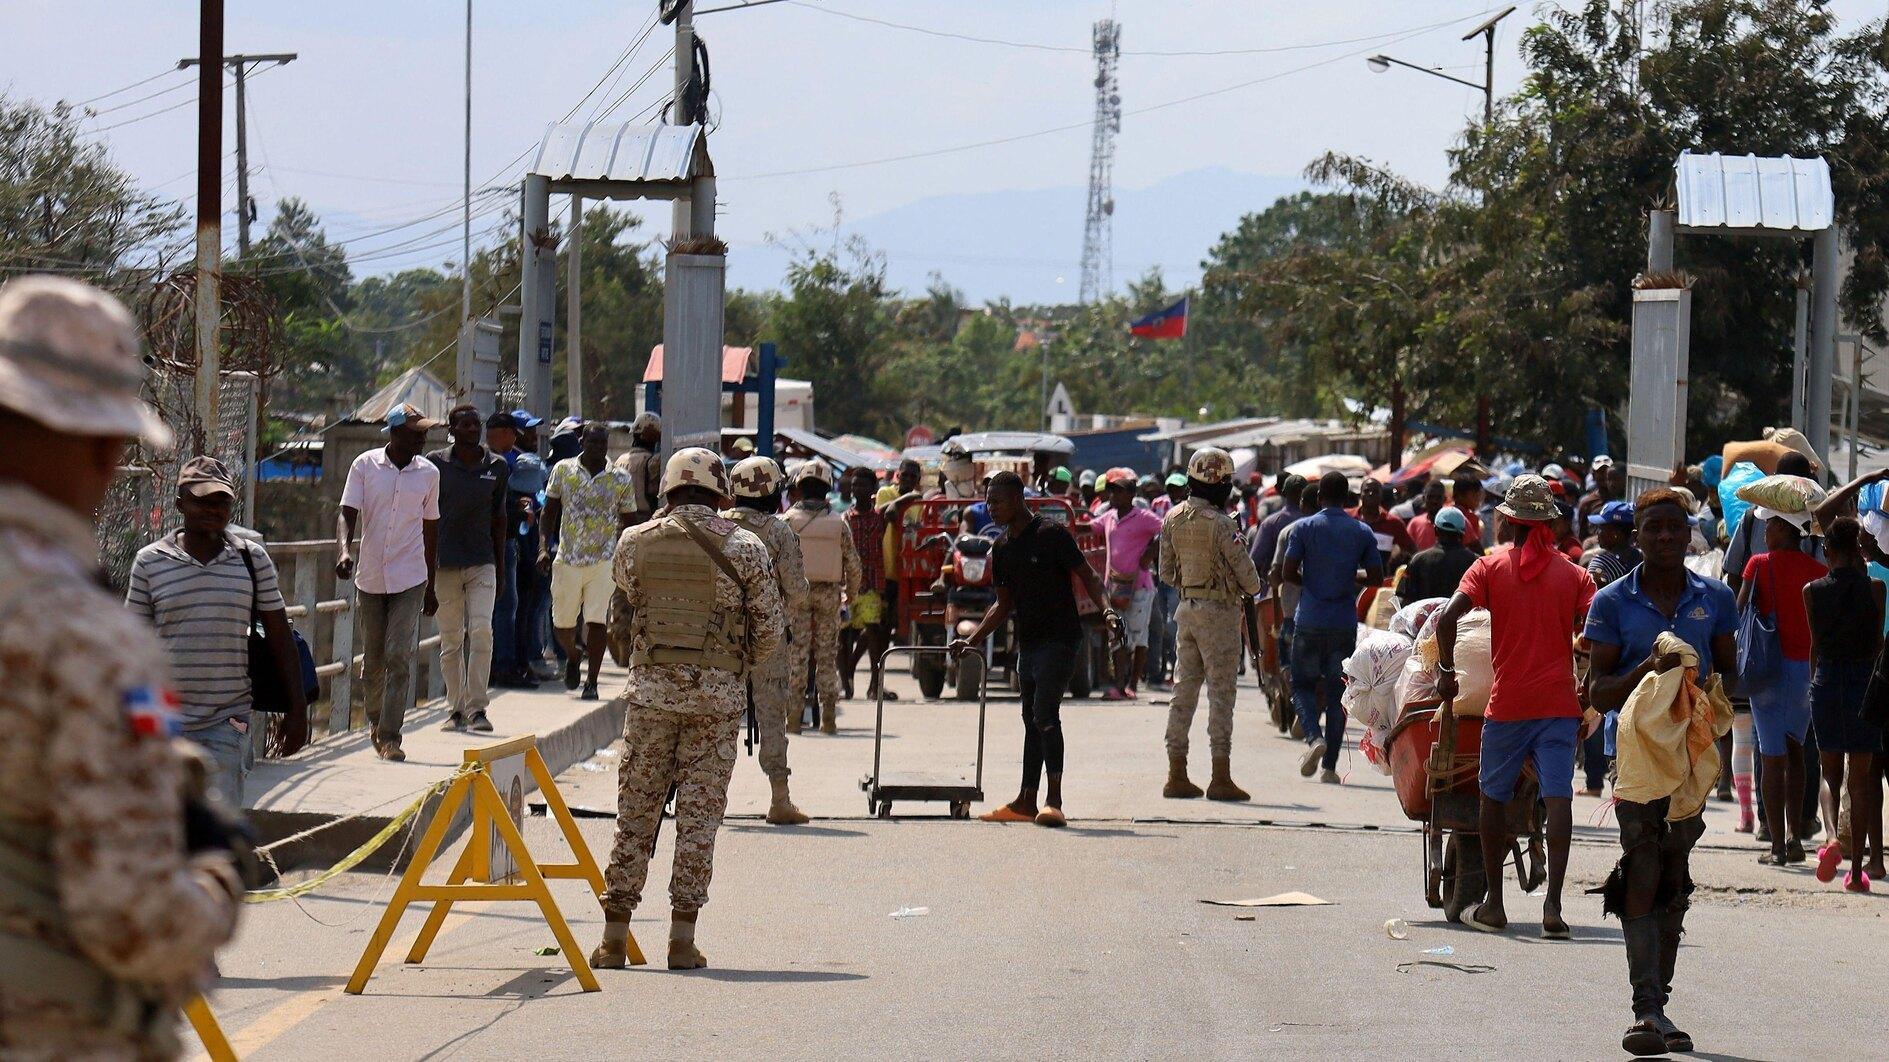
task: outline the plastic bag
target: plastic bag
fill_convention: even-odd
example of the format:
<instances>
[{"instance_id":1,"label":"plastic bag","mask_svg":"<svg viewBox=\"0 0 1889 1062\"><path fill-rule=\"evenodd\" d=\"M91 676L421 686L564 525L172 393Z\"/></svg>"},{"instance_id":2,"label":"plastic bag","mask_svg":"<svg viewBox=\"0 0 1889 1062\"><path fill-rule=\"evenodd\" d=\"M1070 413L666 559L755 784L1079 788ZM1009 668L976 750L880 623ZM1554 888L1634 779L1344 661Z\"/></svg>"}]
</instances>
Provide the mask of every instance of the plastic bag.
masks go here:
<instances>
[{"instance_id":1,"label":"plastic bag","mask_svg":"<svg viewBox=\"0 0 1889 1062\"><path fill-rule=\"evenodd\" d=\"M1732 466L1720 481L1718 488L1721 504L1726 540L1737 533L1739 522L1752 506L1737 497L1737 491L1744 486L1761 480L1765 475L1758 466L1749 462L1741 462Z\"/></svg>"},{"instance_id":2,"label":"plastic bag","mask_svg":"<svg viewBox=\"0 0 1889 1062\"><path fill-rule=\"evenodd\" d=\"M1425 623L1433 613L1447 603L1448 598L1439 597L1420 600L1403 606L1391 619L1388 629L1415 642Z\"/></svg>"},{"instance_id":3,"label":"plastic bag","mask_svg":"<svg viewBox=\"0 0 1889 1062\"><path fill-rule=\"evenodd\" d=\"M1825 491L1811 479L1789 475L1769 475L1739 488L1734 492L1738 500L1769 509L1781 514L1796 514L1810 512L1825 499Z\"/></svg>"}]
</instances>

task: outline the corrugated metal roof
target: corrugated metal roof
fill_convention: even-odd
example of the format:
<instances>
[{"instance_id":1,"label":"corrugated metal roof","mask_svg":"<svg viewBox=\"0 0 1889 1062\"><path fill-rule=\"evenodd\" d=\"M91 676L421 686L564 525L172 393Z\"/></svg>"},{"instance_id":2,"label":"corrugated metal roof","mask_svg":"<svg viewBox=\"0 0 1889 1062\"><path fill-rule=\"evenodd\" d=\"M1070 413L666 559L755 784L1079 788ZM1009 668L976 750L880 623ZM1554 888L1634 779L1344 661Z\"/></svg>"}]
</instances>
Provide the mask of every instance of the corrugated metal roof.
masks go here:
<instances>
[{"instance_id":1,"label":"corrugated metal roof","mask_svg":"<svg viewBox=\"0 0 1889 1062\"><path fill-rule=\"evenodd\" d=\"M1834 219L1834 200L1828 163L1822 158L1735 156L1682 153L1674 168L1678 225L1689 228L1730 228L1812 232L1832 226Z\"/></svg>"},{"instance_id":2,"label":"corrugated metal roof","mask_svg":"<svg viewBox=\"0 0 1889 1062\"><path fill-rule=\"evenodd\" d=\"M403 403L415 405L427 418L443 420L455 401L454 395L444 383L419 366L405 371L350 413L344 420L362 422L381 422L392 408Z\"/></svg>"},{"instance_id":3,"label":"corrugated metal roof","mask_svg":"<svg viewBox=\"0 0 1889 1062\"><path fill-rule=\"evenodd\" d=\"M754 348L725 346L722 351L721 380L722 384L739 384L745 380ZM656 344L652 349L643 377L645 383L662 381L664 370L664 344Z\"/></svg>"},{"instance_id":4,"label":"corrugated metal roof","mask_svg":"<svg viewBox=\"0 0 1889 1062\"><path fill-rule=\"evenodd\" d=\"M634 182L681 182L709 172L704 127L612 122L554 123L548 126L530 173L555 180L604 180Z\"/></svg>"},{"instance_id":5,"label":"corrugated metal roof","mask_svg":"<svg viewBox=\"0 0 1889 1062\"><path fill-rule=\"evenodd\" d=\"M777 427L776 435L820 457L840 471L855 467L865 467L881 471L897 468L898 459L890 457L882 457L859 453L808 430L784 427Z\"/></svg>"}]
</instances>

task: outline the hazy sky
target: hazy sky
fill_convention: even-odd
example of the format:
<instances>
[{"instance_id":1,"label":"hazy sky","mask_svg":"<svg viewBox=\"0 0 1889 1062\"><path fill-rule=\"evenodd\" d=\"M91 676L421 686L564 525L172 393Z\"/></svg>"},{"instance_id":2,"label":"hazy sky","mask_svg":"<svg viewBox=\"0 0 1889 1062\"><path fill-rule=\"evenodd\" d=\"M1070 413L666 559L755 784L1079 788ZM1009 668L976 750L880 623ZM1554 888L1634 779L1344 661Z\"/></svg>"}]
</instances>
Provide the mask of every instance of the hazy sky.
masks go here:
<instances>
[{"instance_id":1,"label":"hazy sky","mask_svg":"<svg viewBox=\"0 0 1889 1062\"><path fill-rule=\"evenodd\" d=\"M1290 177L1326 149L1362 154L1432 184L1446 176L1445 148L1481 106L1481 93L1409 70L1371 74L1363 57L1379 51L1479 81L1483 49L1460 35L1503 5L1480 0L931 0L792 0L699 19L710 50L718 127L710 144L721 180L721 232L739 250L773 234L831 224L833 194L854 219L946 194L1081 185L1087 178L1092 100L1089 24L1114 10L1122 26L1122 124L1114 179L1128 189L1207 167ZM296 194L311 203L371 272L455 257L462 143L463 3L455 0L231 0L226 51L299 51L297 63L255 76L250 86L252 189L266 221L276 198ZM622 95L619 119L652 108L671 87L667 64L627 96L624 92L665 55L673 34L661 26L613 73L605 74L654 17L655 0L474 0L474 186L512 181L544 129L605 78L577 118ZM0 88L16 96L77 102L161 73L197 50L196 4L167 0L8 0L0 6ZM161 192L189 200L194 192L195 114L192 98L188 75L172 73L92 105L119 108L88 122L123 165ZM1497 90L1511 90L1522 75L1515 44L1536 6L1526 5L1502 25L1496 64ZM1065 246L991 247L991 254L1078 256L1082 219L1072 217ZM840 13L1039 47L976 43L860 21ZM1881 0L1847 0L1834 5L1851 25L1883 13ZM498 230L500 195L476 203L475 233ZM880 165L853 164L995 140L1005 143ZM1245 54L1136 55L1220 50Z\"/></svg>"}]
</instances>

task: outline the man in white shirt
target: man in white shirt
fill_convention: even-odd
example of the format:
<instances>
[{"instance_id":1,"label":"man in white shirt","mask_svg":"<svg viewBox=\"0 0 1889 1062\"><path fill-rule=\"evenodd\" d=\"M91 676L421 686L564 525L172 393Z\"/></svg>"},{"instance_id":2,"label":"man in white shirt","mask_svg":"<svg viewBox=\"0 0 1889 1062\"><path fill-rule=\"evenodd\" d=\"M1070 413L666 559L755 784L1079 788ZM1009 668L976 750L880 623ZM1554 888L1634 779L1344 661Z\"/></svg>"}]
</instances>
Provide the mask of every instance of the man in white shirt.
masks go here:
<instances>
[{"instance_id":1,"label":"man in white shirt","mask_svg":"<svg viewBox=\"0 0 1889 1062\"><path fill-rule=\"evenodd\" d=\"M389 411L383 430L390 437L387 447L362 453L350 467L342 495L337 527L339 550L336 573L341 580L355 579L364 657L362 683L377 755L397 763L406 759L400 745L405 712L413 702L408 690L420 614L433 615L438 607L434 589L440 472L436 464L419 458L429 430L439 425L409 403ZM360 539L359 559L349 549L358 528Z\"/></svg>"}]
</instances>

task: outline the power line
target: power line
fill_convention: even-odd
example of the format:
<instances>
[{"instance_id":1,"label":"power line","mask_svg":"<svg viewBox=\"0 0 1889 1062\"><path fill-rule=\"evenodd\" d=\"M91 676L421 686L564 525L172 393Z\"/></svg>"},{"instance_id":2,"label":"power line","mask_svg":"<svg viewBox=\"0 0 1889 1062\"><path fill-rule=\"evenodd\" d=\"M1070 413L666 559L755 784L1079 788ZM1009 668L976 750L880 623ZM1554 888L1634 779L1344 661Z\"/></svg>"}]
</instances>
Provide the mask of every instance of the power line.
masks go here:
<instances>
[{"instance_id":1,"label":"power line","mask_svg":"<svg viewBox=\"0 0 1889 1062\"><path fill-rule=\"evenodd\" d=\"M984 37L898 22L840 10L804 0L785 0L794 6L854 21L941 38L973 43L1037 51L1089 55L1093 50L1089 47L1050 44ZM1410 30L1393 30L1348 39L1262 47L1217 49L1123 50L1120 54L1125 57L1201 57L1267 54L1326 48L1387 39ZM1476 16L1466 15L1456 21ZM1490 8L1475 14L1486 13Z\"/></svg>"},{"instance_id":2,"label":"power line","mask_svg":"<svg viewBox=\"0 0 1889 1062\"><path fill-rule=\"evenodd\" d=\"M86 107L88 115L93 118L128 108L152 99L186 89L195 87L194 81L185 81L110 107L95 110Z\"/></svg>"},{"instance_id":3,"label":"power line","mask_svg":"<svg viewBox=\"0 0 1889 1062\"><path fill-rule=\"evenodd\" d=\"M143 79L70 105L76 109L83 108L92 103L118 95L178 72L177 68L169 67L164 70Z\"/></svg>"},{"instance_id":4,"label":"power line","mask_svg":"<svg viewBox=\"0 0 1889 1062\"><path fill-rule=\"evenodd\" d=\"M1017 134L947 147L859 161L754 174L740 174L721 177L721 181L757 180L817 174L936 157L989 147L998 146L1091 127L1091 121L1080 121ZM1242 90L1363 55L1387 44L1393 44L1477 17L1485 12L1477 12L1412 30L1397 38L1260 77L1123 112L1124 116L1138 116Z\"/></svg>"}]
</instances>

